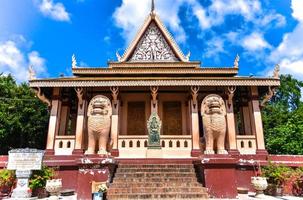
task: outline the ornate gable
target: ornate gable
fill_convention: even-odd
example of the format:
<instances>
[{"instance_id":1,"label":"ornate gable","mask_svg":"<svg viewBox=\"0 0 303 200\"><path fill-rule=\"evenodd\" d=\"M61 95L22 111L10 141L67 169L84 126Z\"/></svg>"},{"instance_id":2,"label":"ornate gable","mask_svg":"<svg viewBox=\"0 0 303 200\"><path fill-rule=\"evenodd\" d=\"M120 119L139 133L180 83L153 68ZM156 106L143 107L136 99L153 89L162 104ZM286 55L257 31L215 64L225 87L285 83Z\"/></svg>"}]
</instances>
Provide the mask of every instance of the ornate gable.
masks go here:
<instances>
[{"instance_id":1,"label":"ornate gable","mask_svg":"<svg viewBox=\"0 0 303 200\"><path fill-rule=\"evenodd\" d=\"M179 60L174 53L172 49L166 40L161 31L156 25L154 22L151 22L137 46L129 61L179 61Z\"/></svg>"},{"instance_id":2,"label":"ornate gable","mask_svg":"<svg viewBox=\"0 0 303 200\"><path fill-rule=\"evenodd\" d=\"M132 42L127 49L124 54L119 60L119 62L188 62L189 58L184 56L184 55L176 43L171 35L156 14L153 12L150 14Z\"/></svg>"}]
</instances>

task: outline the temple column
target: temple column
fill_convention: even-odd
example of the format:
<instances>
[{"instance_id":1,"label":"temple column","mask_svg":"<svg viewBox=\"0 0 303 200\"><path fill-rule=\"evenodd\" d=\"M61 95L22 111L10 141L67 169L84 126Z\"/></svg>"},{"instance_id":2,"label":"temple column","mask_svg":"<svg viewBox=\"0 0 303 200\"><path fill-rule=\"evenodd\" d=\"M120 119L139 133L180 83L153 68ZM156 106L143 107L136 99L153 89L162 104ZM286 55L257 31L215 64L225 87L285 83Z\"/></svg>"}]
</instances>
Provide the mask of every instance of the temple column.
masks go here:
<instances>
[{"instance_id":1,"label":"temple column","mask_svg":"<svg viewBox=\"0 0 303 200\"><path fill-rule=\"evenodd\" d=\"M60 88L54 88L53 91L51 106L50 116L49 123L47 139L46 152L47 150L46 154L54 154L54 146L55 138L57 134L58 130L60 115L61 100L60 99Z\"/></svg>"},{"instance_id":2,"label":"temple column","mask_svg":"<svg viewBox=\"0 0 303 200\"><path fill-rule=\"evenodd\" d=\"M74 154L83 154L84 151L83 146L84 131L86 115L87 104L87 100L83 99L83 88L75 88L76 94L77 92L78 102L77 112L76 129L76 136L75 147L73 153Z\"/></svg>"},{"instance_id":3,"label":"temple column","mask_svg":"<svg viewBox=\"0 0 303 200\"><path fill-rule=\"evenodd\" d=\"M227 127L228 145L228 150L230 154L239 154L239 152L237 148L236 139L235 119L234 115L233 102L233 98L236 87L228 87L227 90L228 99L226 101L226 115Z\"/></svg>"},{"instance_id":4,"label":"temple column","mask_svg":"<svg viewBox=\"0 0 303 200\"><path fill-rule=\"evenodd\" d=\"M267 154L267 152L265 148L264 137L262 119L260 109L260 105L258 95L258 88L254 86L252 86L251 89L251 99L249 103L250 110L252 118L252 131L255 136L256 136L257 148L257 153L263 154Z\"/></svg>"},{"instance_id":5,"label":"temple column","mask_svg":"<svg viewBox=\"0 0 303 200\"><path fill-rule=\"evenodd\" d=\"M201 155L200 144L199 128L198 103L198 98L197 100L198 95L199 87L191 87L192 98L190 101L191 118L191 122L192 140L192 147L191 156L194 157Z\"/></svg>"},{"instance_id":6,"label":"temple column","mask_svg":"<svg viewBox=\"0 0 303 200\"><path fill-rule=\"evenodd\" d=\"M111 87L110 89L112 93L113 100L112 101L112 108L111 127L111 140L112 144L111 155L117 157L119 156L118 142L119 126L119 108L120 104L118 99L118 95L119 91L118 87Z\"/></svg>"}]
</instances>

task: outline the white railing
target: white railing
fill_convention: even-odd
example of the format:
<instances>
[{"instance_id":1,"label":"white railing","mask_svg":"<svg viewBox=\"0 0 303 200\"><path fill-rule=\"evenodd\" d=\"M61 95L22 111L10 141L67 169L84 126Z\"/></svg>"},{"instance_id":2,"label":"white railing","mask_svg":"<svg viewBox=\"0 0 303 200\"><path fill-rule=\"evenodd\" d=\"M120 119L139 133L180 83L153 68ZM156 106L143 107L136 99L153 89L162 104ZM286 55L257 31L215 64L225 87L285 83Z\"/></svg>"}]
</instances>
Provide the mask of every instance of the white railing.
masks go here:
<instances>
[{"instance_id":1,"label":"white railing","mask_svg":"<svg viewBox=\"0 0 303 200\"><path fill-rule=\"evenodd\" d=\"M160 138L160 144L162 148L162 151L163 157L172 158L177 157L175 158L184 157L190 157L190 153L192 148L192 139L191 135L161 135ZM118 145L120 157L131 157L144 158L146 157L146 153L148 142L148 137L147 135L137 136L121 136L120 134L118 141Z\"/></svg>"},{"instance_id":2,"label":"white railing","mask_svg":"<svg viewBox=\"0 0 303 200\"><path fill-rule=\"evenodd\" d=\"M241 155L242 154L256 154L256 137L253 135L238 135L236 136L237 142L237 147Z\"/></svg>"},{"instance_id":3,"label":"white railing","mask_svg":"<svg viewBox=\"0 0 303 200\"><path fill-rule=\"evenodd\" d=\"M55 141L55 155L72 155L73 149L74 151L75 141L75 137L74 135L70 136L70 135L68 136L56 136Z\"/></svg>"}]
</instances>

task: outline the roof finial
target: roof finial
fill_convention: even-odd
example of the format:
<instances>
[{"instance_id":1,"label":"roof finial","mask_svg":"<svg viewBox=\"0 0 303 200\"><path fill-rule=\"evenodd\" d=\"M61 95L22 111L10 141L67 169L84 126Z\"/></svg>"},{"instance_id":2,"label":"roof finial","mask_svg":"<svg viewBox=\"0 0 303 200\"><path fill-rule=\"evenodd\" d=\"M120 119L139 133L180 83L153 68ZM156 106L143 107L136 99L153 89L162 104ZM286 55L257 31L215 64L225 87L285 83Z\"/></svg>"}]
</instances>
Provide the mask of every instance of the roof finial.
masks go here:
<instances>
[{"instance_id":1,"label":"roof finial","mask_svg":"<svg viewBox=\"0 0 303 200\"><path fill-rule=\"evenodd\" d=\"M151 13L154 13L155 9L155 4L154 0L152 0L151 5Z\"/></svg>"}]
</instances>

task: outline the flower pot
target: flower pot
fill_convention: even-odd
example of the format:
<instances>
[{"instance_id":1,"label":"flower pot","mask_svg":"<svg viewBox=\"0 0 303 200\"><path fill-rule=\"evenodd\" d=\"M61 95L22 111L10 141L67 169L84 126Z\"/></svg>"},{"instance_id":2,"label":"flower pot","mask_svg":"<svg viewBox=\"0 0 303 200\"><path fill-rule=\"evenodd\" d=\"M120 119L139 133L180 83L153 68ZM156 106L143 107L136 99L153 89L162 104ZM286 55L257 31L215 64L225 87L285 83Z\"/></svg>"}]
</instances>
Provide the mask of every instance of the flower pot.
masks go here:
<instances>
[{"instance_id":1,"label":"flower pot","mask_svg":"<svg viewBox=\"0 0 303 200\"><path fill-rule=\"evenodd\" d=\"M33 197L44 198L48 197L48 194L45 188L37 188L33 190L32 195Z\"/></svg>"},{"instance_id":2,"label":"flower pot","mask_svg":"<svg viewBox=\"0 0 303 200\"><path fill-rule=\"evenodd\" d=\"M267 177L262 177L256 176L258 177L251 177L251 182L253 186L256 191L256 193L255 197L263 196L264 194L264 190L267 188L268 184L266 178Z\"/></svg>"},{"instance_id":3,"label":"flower pot","mask_svg":"<svg viewBox=\"0 0 303 200\"><path fill-rule=\"evenodd\" d=\"M48 198L51 200L58 200L59 198L60 192L62 188L62 183L61 179L53 179L51 180L47 180L45 188L47 192L48 191L49 192L51 196Z\"/></svg>"}]
</instances>

